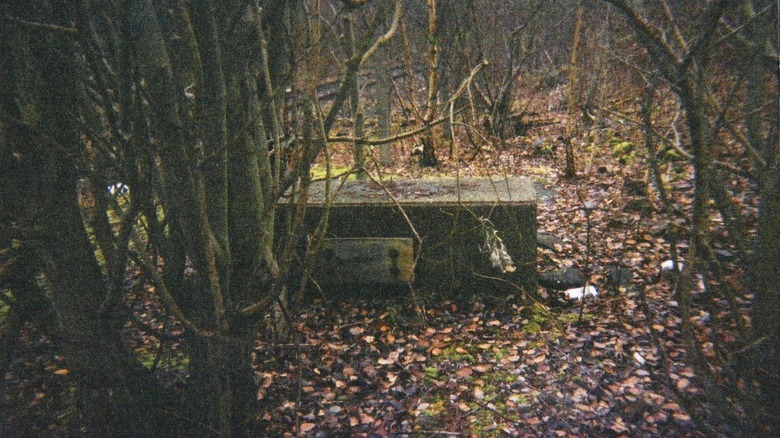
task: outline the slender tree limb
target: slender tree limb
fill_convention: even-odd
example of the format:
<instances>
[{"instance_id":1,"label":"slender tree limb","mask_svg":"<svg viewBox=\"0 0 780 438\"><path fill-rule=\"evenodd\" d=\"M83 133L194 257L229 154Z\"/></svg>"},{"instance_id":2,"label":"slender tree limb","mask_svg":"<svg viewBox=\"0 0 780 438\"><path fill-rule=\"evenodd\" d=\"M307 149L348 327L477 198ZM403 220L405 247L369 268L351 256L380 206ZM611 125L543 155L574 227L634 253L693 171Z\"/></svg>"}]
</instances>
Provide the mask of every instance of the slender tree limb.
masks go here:
<instances>
[{"instance_id":1,"label":"slender tree limb","mask_svg":"<svg viewBox=\"0 0 780 438\"><path fill-rule=\"evenodd\" d=\"M79 29L73 27L58 25L50 23L44 23L26 20L16 17L5 15L2 18L2 19L12 23L30 27L35 28L56 32L63 32L69 34L75 34L79 33Z\"/></svg>"}]
</instances>

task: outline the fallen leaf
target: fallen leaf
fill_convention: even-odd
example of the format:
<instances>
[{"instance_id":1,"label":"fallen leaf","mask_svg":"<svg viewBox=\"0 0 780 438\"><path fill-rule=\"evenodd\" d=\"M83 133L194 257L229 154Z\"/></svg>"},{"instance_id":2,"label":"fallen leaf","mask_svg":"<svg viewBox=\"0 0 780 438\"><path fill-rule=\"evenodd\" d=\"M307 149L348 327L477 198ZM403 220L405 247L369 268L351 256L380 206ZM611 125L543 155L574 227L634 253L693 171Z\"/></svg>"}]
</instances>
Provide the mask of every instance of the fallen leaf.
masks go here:
<instances>
[{"instance_id":1,"label":"fallen leaf","mask_svg":"<svg viewBox=\"0 0 780 438\"><path fill-rule=\"evenodd\" d=\"M673 418L678 421L683 422L687 422L691 421L691 417L687 414L682 412L677 412L673 413Z\"/></svg>"},{"instance_id":2,"label":"fallen leaf","mask_svg":"<svg viewBox=\"0 0 780 438\"><path fill-rule=\"evenodd\" d=\"M381 358L376 362L381 365L390 365L396 362L397 362L399 354L398 351L392 351L394 352L390 352L387 358Z\"/></svg>"},{"instance_id":3,"label":"fallen leaf","mask_svg":"<svg viewBox=\"0 0 780 438\"><path fill-rule=\"evenodd\" d=\"M621 417L617 417L613 422L610 428L612 430L618 433L628 432L629 430Z\"/></svg>"},{"instance_id":4,"label":"fallen leaf","mask_svg":"<svg viewBox=\"0 0 780 438\"><path fill-rule=\"evenodd\" d=\"M464 367L459 369L456 373L456 377L460 379L463 379L469 377L473 374L473 371L471 367Z\"/></svg>"},{"instance_id":5,"label":"fallen leaf","mask_svg":"<svg viewBox=\"0 0 780 438\"><path fill-rule=\"evenodd\" d=\"M364 333L365 329L362 327L354 327L349 330L349 333L354 336L358 336Z\"/></svg>"}]
</instances>

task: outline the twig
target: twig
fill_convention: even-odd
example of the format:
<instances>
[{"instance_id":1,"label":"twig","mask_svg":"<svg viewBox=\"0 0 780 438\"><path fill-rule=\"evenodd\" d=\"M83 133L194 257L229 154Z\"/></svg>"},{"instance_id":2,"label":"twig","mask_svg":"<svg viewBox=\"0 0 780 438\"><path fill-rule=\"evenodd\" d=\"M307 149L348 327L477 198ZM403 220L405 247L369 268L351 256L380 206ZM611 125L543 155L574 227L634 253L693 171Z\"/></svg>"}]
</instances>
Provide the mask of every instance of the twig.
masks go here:
<instances>
[{"instance_id":1,"label":"twig","mask_svg":"<svg viewBox=\"0 0 780 438\"><path fill-rule=\"evenodd\" d=\"M448 120L449 119L449 115L435 120L417 129L385 138L376 139L358 138L346 136L328 137L327 142L336 142L353 143L369 145L379 145L387 143L391 143L396 141L414 136ZM457 111L456 114L465 110L467 108L462 108Z\"/></svg>"},{"instance_id":2,"label":"twig","mask_svg":"<svg viewBox=\"0 0 780 438\"><path fill-rule=\"evenodd\" d=\"M183 326L197 335L204 338L214 338L218 336L215 333L198 326L192 321L186 317L168 289L167 284L155 268L150 267L140 256L131 253L130 257L141 269L144 274L156 285L157 291L160 295L167 311L168 311L181 322Z\"/></svg>"},{"instance_id":3,"label":"twig","mask_svg":"<svg viewBox=\"0 0 780 438\"><path fill-rule=\"evenodd\" d=\"M77 28L73 27L63 26L49 23L45 23L30 21L6 15L1 18L10 22L22 25L36 28L40 28L45 30L57 32L63 32L73 34L80 32Z\"/></svg>"}]
</instances>

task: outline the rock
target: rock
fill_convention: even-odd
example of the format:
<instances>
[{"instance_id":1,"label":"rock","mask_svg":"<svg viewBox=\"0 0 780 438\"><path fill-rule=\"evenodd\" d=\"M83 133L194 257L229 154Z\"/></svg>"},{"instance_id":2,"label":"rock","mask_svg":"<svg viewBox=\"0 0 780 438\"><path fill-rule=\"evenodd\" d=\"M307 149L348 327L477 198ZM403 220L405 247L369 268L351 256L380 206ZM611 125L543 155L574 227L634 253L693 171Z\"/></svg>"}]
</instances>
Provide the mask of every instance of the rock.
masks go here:
<instances>
[{"instance_id":1,"label":"rock","mask_svg":"<svg viewBox=\"0 0 780 438\"><path fill-rule=\"evenodd\" d=\"M558 270L542 273L538 278L538 284L546 288L556 290L565 290L583 286L584 281L579 270L575 268L566 268Z\"/></svg>"},{"instance_id":2,"label":"rock","mask_svg":"<svg viewBox=\"0 0 780 438\"><path fill-rule=\"evenodd\" d=\"M636 198L630 200L626 202L625 209L629 211L632 211L636 212L648 210L652 209L652 204L645 198Z\"/></svg>"},{"instance_id":3,"label":"rock","mask_svg":"<svg viewBox=\"0 0 780 438\"><path fill-rule=\"evenodd\" d=\"M632 279L632 273L630 269L613 265L606 265L607 274L606 275L607 285L614 288L628 286Z\"/></svg>"},{"instance_id":4,"label":"rock","mask_svg":"<svg viewBox=\"0 0 780 438\"><path fill-rule=\"evenodd\" d=\"M557 251L555 245L563 245L563 241L560 239L552 235L539 232L541 233L537 233L537 246L543 248L548 249L553 251Z\"/></svg>"},{"instance_id":5,"label":"rock","mask_svg":"<svg viewBox=\"0 0 780 438\"><path fill-rule=\"evenodd\" d=\"M734 258L734 254L731 252L727 250L723 249L714 249L713 252L716 258L721 262L726 262L730 261Z\"/></svg>"}]
</instances>

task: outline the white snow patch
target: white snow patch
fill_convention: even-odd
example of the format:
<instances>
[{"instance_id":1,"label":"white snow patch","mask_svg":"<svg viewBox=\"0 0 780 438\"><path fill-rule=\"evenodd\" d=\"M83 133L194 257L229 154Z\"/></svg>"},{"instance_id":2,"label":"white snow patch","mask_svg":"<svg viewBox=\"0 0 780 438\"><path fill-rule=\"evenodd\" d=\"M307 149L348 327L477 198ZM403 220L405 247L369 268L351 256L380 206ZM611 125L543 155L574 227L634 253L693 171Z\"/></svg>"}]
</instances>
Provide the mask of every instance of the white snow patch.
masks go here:
<instances>
[{"instance_id":1,"label":"white snow patch","mask_svg":"<svg viewBox=\"0 0 780 438\"><path fill-rule=\"evenodd\" d=\"M662 261L661 268L663 271L672 271L674 268L674 261L672 260L667 260L663 262ZM684 263L680 262L677 263L678 267L678 271L682 271L684 266Z\"/></svg>"},{"instance_id":2,"label":"white snow patch","mask_svg":"<svg viewBox=\"0 0 780 438\"><path fill-rule=\"evenodd\" d=\"M581 300L583 297L583 288L581 287L579 288L575 288L564 291L564 293L568 299L573 300ZM595 287L589 285L584 291L584 296L598 296L598 293Z\"/></svg>"}]
</instances>

